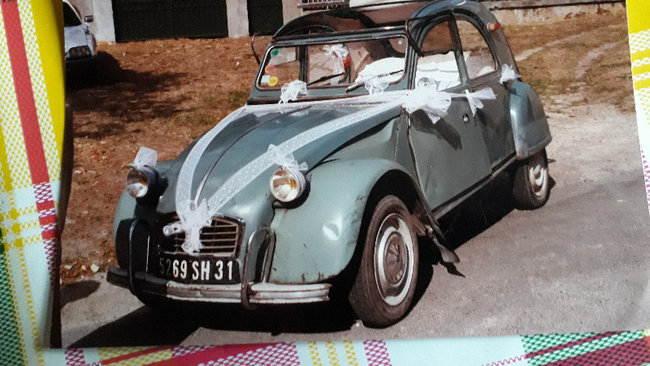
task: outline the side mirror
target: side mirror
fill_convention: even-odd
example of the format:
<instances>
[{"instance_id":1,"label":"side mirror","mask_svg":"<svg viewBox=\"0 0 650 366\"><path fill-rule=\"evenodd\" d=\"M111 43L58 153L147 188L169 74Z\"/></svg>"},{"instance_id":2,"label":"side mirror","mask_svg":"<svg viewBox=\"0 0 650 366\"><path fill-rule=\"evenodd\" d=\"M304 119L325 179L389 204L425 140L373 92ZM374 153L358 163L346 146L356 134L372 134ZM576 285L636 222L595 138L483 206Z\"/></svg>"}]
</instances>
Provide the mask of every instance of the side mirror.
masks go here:
<instances>
[{"instance_id":1,"label":"side mirror","mask_svg":"<svg viewBox=\"0 0 650 366\"><path fill-rule=\"evenodd\" d=\"M85 22L89 23L94 21L94 19L93 15L88 15L84 16L84 22Z\"/></svg>"}]
</instances>

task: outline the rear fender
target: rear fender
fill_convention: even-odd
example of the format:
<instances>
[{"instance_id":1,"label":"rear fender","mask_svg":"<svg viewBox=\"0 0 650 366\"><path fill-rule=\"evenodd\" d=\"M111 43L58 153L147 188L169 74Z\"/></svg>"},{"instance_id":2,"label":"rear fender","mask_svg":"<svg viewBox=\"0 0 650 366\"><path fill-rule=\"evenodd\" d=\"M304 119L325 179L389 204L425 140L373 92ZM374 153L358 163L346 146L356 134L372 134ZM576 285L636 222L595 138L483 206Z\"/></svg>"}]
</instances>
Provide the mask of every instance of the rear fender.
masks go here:
<instances>
[{"instance_id":1,"label":"rear fender","mask_svg":"<svg viewBox=\"0 0 650 366\"><path fill-rule=\"evenodd\" d=\"M552 138L547 120L543 110L542 104L537 94L528 84L518 81L510 87L510 115L517 158L521 160L526 158L541 150L550 143Z\"/></svg>"},{"instance_id":2,"label":"rear fender","mask_svg":"<svg viewBox=\"0 0 650 366\"><path fill-rule=\"evenodd\" d=\"M306 283L322 281L333 277L344 270L354 255L361 224L370 192L382 176L392 171L400 171L406 174L401 166L393 161L380 159L335 161L324 164L313 170L309 177L310 187L307 199L298 207L276 209L271 226L276 236L276 246L273 258L270 281L280 283Z\"/></svg>"}]
</instances>

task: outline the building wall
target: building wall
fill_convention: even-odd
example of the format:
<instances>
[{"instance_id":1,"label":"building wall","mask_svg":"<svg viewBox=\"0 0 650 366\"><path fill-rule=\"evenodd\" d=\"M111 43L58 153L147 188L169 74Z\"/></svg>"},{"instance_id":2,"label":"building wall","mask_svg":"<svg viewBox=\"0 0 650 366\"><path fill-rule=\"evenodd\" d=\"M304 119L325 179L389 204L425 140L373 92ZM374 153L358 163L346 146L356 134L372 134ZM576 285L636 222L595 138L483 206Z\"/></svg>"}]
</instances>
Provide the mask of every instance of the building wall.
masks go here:
<instances>
[{"instance_id":1,"label":"building wall","mask_svg":"<svg viewBox=\"0 0 650 366\"><path fill-rule=\"evenodd\" d=\"M604 10L611 10L622 9L625 5L624 0L501 0L483 2L486 6L494 8L494 12L502 23L518 23L534 21L540 21L568 17L575 14L592 13ZM90 23L90 28L95 34L98 41L115 41L115 31L113 19L112 0L69 0L79 9L83 16L93 14L94 22ZM247 0L226 0L228 21L228 36L234 38L248 36L249 28L247 4ZM282 0L283 6L283 23L302 15L303 11L296 6L301 0ZM381 2L387 0L350 0L350 5L355 6Z\"/></svg>"}]
</instances>

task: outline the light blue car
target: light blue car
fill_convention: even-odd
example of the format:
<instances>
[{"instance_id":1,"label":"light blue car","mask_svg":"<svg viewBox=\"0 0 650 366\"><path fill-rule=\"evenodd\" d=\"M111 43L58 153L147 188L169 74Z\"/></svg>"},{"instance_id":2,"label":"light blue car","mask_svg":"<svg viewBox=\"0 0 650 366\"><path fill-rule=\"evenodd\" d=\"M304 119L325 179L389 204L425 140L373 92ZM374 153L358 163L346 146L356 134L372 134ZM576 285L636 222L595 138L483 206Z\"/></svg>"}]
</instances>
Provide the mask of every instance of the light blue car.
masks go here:
<instances>
[{"instance_id":1,"label":"light blue car","mask_svg":"<svg viewBox=\"0 0 650 366\"><path fill-rule=\"evenodd\" d=\"M512 198L518 208L531 209L543 206L549 197L549 179L545 147L552 139L538 95L519 77L517 67L497 19L479 2L463 0L390 3L312 13L291 21L275 33L262 59L247 105L218 123L172 161L157 162L155 149L141 149L128 172L125 189L116 211L114 229L118 267L109 269L108 282L128 288L147 305L159 305L171 302L239 303L246 307L321 302L340 295L367 326L384 327L401 320L411 309L418 277L419 245L430 245L446 263L458 262L458 257L446 245L437 220L504 171L512 177Z\"/></svg>"}]
</instances>

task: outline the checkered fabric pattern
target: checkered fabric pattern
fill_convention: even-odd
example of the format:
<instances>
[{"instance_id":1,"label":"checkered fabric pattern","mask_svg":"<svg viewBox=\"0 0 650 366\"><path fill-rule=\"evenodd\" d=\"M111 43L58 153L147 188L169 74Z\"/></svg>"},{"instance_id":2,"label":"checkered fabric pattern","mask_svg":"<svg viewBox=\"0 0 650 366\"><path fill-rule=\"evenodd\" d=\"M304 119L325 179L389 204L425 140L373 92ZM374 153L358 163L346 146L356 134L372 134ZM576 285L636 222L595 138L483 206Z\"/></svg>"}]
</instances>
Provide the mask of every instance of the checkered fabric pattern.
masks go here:
<instances>
[{"instance_id":1,"label":"checkered fabric pattern","mask_svg":"<svg viewBox=\"0 0 650 366\"><path fill-rule=\"evenodd\" d=\"M368 340L363 342L364 349L369 366L390 366L391 363L387 347L385 342L381 340Z\"/></svg>"},{"instance_id":2,"label":"checkered fabric pattern","mask_svg":"<svg viewBox=\"0 0 650 366\"><path fill-rule=\"evenodd\" d=\"M65 361L67 366L85 366L86 362L83 349L72 348L65 350Z\"/></svg>"},{"instance_id":3,"label":"checkered fabric pattern","mask_svg":"<svg viewBox=\"0 0 650 366\"><path fill-rule=\"evenodd\" d=\"M280 343L282 344L272 345L256 351L251 351L233 356L200 364L206 366L242 366L246 365L265 366L299 366L300 362L297 351L296 346L292 344Z\"/></svg>"},{"instance_id":4,"label":"checkered fabric pattern","mask_svg":"<svg viewBox=\"0 0 650 366\"><path fill-rule=\"evenodd\" d=\"M15 291L14 286L8 273L6 257L2 238L2 234L0 231L0 365L20 365L23 361L23 352L25 352L19 334L20 334L15 310L16 304L11 300L15 298Z\"/></svg>"},{"instance_id":5,"label":"checkered fabric pattern","mask_svg":"<svg viewBox=\"0 0 650 366\"><path fill-rule=\"evenodd\" d=\"M623 365L630 366L643 365L650 362L650 351L645 344L646 340L642 331L636 332L618 332L596 333L566 334L526 336L522 338L529 365L533 366L544 365L596 365Z\"/></svg>"}]
</instances>

